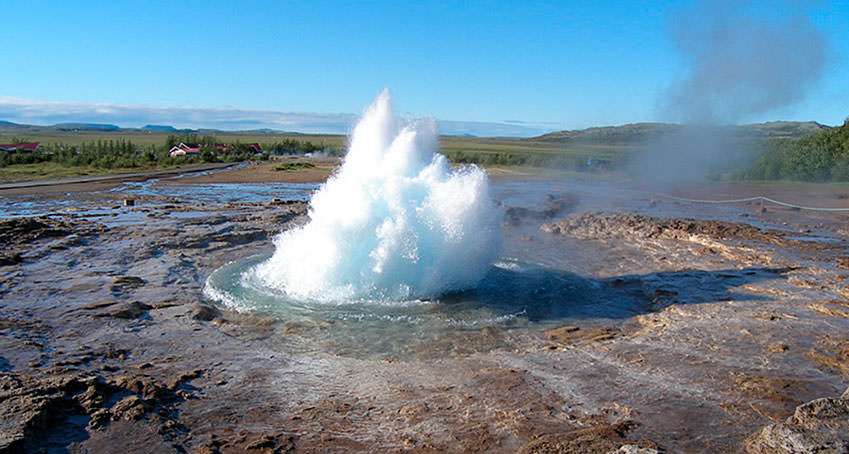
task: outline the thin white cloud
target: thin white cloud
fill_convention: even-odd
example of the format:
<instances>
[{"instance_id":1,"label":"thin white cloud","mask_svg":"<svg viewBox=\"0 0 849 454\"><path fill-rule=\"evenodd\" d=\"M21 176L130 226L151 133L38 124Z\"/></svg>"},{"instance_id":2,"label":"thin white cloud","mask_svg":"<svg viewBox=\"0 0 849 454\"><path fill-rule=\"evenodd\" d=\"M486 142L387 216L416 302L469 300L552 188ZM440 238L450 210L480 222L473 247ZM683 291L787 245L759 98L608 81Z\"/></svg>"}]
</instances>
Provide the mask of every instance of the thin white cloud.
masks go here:
<instances>
[{"instance_id":1,"label":"thin white cloud","mask_svg":"<svg viewBox=\"0 0 849 454\"><path fill-rule=\"evenodd\" d=\"M235 108L157 106L137 104L118 104L48 101L0 96L0 120L37 125L51 125L61 123L90 123L111 124L123 127L142 127L146 125L169 125L177 128L235 130L267 129L307 133L326 133L347 134L358 119L358 115L339 113L314 113L243 109ZM497 136L532 136L555 130L550 124L542 125L511 121L499 122L452 121L439 121L442 134L454 135Z\"/></svg>"}]
</instances>

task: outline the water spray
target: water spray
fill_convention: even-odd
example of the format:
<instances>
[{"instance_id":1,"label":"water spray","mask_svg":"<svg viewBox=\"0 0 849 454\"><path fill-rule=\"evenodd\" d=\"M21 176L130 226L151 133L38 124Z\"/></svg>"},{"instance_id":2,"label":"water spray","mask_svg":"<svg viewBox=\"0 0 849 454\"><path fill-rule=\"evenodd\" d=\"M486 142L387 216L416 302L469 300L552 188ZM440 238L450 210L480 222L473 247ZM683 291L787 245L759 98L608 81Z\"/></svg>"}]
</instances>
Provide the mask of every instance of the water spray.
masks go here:
<instances>
[{"instance_id":1,"label":"water spray","mask_svg":"<svg viewBox=\"0 0 849 454\"><path fill-rule=\"evenodd\" d=\"M268 286L296 299L322 303L343 303L362 301L388 303L429 298L475 286L485 275L491 263L498 258L501 240L498 228L502 213L491 197L487 175L475 166L452 168L445 157L437 152L439 135L433 119L403 122L394 115L388 90L384 90L367 110L351 136L348 152L340 169L316 193L311 202L309 224L282 233L274 239L276 250L271 258L255 267L251 272Z\"/></svg>"}]
</instances>

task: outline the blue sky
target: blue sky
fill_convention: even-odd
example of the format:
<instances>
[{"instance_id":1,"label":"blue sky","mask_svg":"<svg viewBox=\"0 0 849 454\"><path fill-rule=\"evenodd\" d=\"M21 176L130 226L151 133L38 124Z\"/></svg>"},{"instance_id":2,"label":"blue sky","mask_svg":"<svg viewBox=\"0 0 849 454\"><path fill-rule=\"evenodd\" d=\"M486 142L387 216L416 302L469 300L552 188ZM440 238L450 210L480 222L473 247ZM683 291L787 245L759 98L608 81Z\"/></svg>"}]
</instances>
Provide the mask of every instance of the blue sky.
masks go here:
<instances>
[{"instance_id":1,"label":"blue sky","mask_svg":"<svg viewBox=\"0 0 849 454\"><path fill-rule=\"evenodd\" d=\"M117 123L124 127L163 122L180 127L269 127L310 131L343 132L383 86L390 88L397 111L413 117L432 116L440 120L443 132L485 135L530 135L544 131L647 121L681 121L684 114L670 111L663 100L693 71L693 59L674 37L681 24L702 23L699 14L720 3L746 21L782 27L801 22L822 37L825 54L823 66L792 99L776 107L718 119L733 123L778 120L812 120L834 125L849 117L849 2L668 2L392 2L207 1L203 2L69 2L2 1L3 30L0 35L0 120L46 124L63 120Z\"/></svg>"}]
</instances>

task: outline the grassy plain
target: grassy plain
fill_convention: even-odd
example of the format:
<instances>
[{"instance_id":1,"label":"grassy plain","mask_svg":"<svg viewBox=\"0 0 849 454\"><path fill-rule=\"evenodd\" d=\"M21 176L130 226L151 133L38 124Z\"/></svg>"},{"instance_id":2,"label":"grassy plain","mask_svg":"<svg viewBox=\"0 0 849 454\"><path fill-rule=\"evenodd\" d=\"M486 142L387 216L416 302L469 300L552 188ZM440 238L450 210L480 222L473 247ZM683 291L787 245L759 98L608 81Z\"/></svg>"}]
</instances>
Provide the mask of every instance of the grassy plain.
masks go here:
<instances>
[{"instance_id":1,"label":"grassy plain","mask_svg":"<svg viewBox=\"0 0 849 454\"><path fill-rule=\"evenodd\" d=\"M176 134L176 131L156 131L125 129L110 131L91 130L87 129L75 130L62 130L46 127L27 130L0 130L0 143L5 143L15 138L25 142L40 142L44 145L60 144L73 145L110 140L114 141L125 140L141 146L163 145L169 135ZM285 139L292 139L312 142L316 144L329 146L346 144L347 137L343 135L306 134L288 133L266 133L250 131L240 132L205 131L201 130L196 134L215 136L220 143L268 143L279 142Z\"/></svg>"},{"instance_id":2,"label":"grassy plain","mask_svg":"<svg viewBox=\"0 0 849 454\"><path fill-rule=\"evenodd\" d=\"M538 161L551 162L558 161L583 162L589 157L611 161L615 161L629 151L629 146L606 144L569 143L520 138L490 138L441 136L441 151L454 161L479 163L489 168L523 167L534 168L527 158L536 157ZM142 148L163 145L172 131L122 130L110 131L82 130L60 130L53 128L26 130L0 131L0 144L14 139L27 142L39 142L47 146L54 144L76 145L100 141L129 141ZM0 182L133 172L148 170L161 170L169 167L160 165L148 168L102 169L91 167L66 167L51 163L12 165L0 168ZM197 131L201 135L214 135L219 143L251 143L270 144L288 139L307 141L321 146L346 147L347 137L343 135L247 132Z\"/></svg>"},{"instance_id":3,"label":"grassy plain","mask_svg":"<svg viewBox=\"0 0 849 454\"><path fill-rule=\"evenodd\" d=\"M585 144L575 145L566 149L562 143L521 138L489 138L454 136L441 136L441 149L445 152L478 152L487 153L510 152L554 153L571 152L610 154L623 150L623 146ZM137 145L147 146L164 144L168 136L175 132L134 130L100 131L87 130L71 131L61 131L53 129L22 131L18 130L7 132L0 130L0 143L16 138L26 142L40 142L44 145L59 144L76 145L98 141L119 140L130 141ZM347 142L347 135L282 133L240 132L215 132L206 133L200 130L199 135L214 135L220 143L230 143L238 141L242 143L270 143L291 139L307 141L321 145L336 146L344 146Z\"/></svg>"},{"instance_id":4,"label":"grassy plain","mask_svg":"<svg viewBox=\"0 0 849 454\"><path fill-rule=\"evenodd\" d=\"M562 131L531 138L490 138L455 136L441 136L440 150L454 163L476 163L496 172L507 173L561 170L621 169L634 153L665 134L675 134L683 130L681 126L657 123L642 123L622 126L592 128L575 131ZM47 147L54 144L77 145L101 141L129 141L142 150L153 146L162 147L169 136L178 132L134 129L102 130L81 128L75 129L19 125L12 127L0 127L0 144L13 141L40 142ZM776 138L817 137L835 132L824 126L811 122L774 122L716 130L720 133L748 146L753 146L763 140ZM280 132L199 130L193 132L201 136L213 136L218 143L258 143L265 146L292 140L343 150L348 140L345 135L285 133ZM8 166L0 169L0 181L52 178L66 176L159 170L167 167L115 169L105 169L65 167L46 164Z\"/></svg>"},{"instance_id":5,"label":"grassy plain","mask_svg":"<svg viewBox=\"0 0 849 454\"><path fill-rule=\"evenodd\" d=\"M629 152L637 149L636 145L626 145L606 143L597 143L539 140L535 138L482 138L474 137L442 136L441 141L441 152L445 154L450 158L455 158L460 153L464 155L493 156L506 156L499 165L509 165L523 157L543 157L542 161L554 162L561 158L576 162L584 162L589 158L593 158L608 161L617 161ZM487 159L477 159L477 162L482 162L486 164Z\"/></svg>"}]
</instances>

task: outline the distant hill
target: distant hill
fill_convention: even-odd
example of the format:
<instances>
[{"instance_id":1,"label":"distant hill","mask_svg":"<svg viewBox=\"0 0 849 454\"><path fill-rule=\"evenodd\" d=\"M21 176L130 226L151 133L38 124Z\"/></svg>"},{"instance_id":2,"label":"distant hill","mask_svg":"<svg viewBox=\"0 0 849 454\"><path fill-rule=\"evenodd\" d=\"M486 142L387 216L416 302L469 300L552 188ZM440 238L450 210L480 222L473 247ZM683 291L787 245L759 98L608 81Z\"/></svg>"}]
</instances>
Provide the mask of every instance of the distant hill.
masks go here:
<instances>
[{"instance_id":1,"label":"distant hill","mask_svg":"<svg viewBox=\"0 0 849 454\"><path fill-rule=\"evenodd\" d=\"M832 129L833 128L813 121L805 122L775 121L771 122L745 125L740 127L746 134L763 138L795 138L817 133L824 130Z\"/></svg>"},{"instance_id":2,"label":"distant hill","mask_svg":"<svg viewBox=\"0 0 849 454\"><path fill-rule=\"evenodd\" d=\"M558 131L539 136L515 140L522 142L544 143L550 146L558 146L562 144L589 145L607 145L617 147L625 147L636 146L680 131L686 127L678 124L646 122L614 126L594 127L578 130ZM169 125L147 125L141 128L124 128L111 124L87 123L60 123L50 126L21 124L0 120L0 127L6 132L22 131L27 133L56 131L71 132L76 131L129 132L135 131L192 133L202 135L233 134L301 134L297 132L289 132L264 128L260 129L236 131L224 131L210 128L192 129L177 129ZM741 126L729 126L717 127L721 130L728 130L738 138L755 140L766 138L798 138L832 128L812 121L807 122L775 121ZM473 134L465 134L458 137L475 138Z\"/></svg>"},{"instance_id":3,"label":"distant hill","mask_svg":"<svg viewBox=\"0 0 849 454\"><path fill-rule=\"evenodd\" d=\"M24 131L29 131L34 129L38 127L24 124L18 124L13 122L5 121L0 121L0 128L11 131L17 131L15 130Z\"/></svg>"},{"instance_id":4,"label":"distant hill","mask_svg":"<svg viewBox=\"0 0 849 454\"><path fill-rule=\"evenodd\" d=\"M281 133L282 131L272 129L268 128L261 128L259 129L249 130L244 132L252 133L269 134Z\"/></svg>"},{"instance_id":5,"label":"distant hill","mask_svg":"<svg viewBox=\"0 0 849 454\"><path fill-rule=\"evenodd\" d=\"M571 130L554 132L532 138L529 140L556 142L591 142L611 144L621 144L634 143L667 134L676 132L681 129L681 125L661 123L636 123L619 126L595 127L579 130Z\"/></svg>"},{"instance_id":6,"label":"distant hill","mask_svg":"<svg viewBox=\"0 0 849 454\"><path fill-rule=\"evenodd\" d=\"M559 131L527 139L533 141L575 143L588 143L612 145L635 145L671 134L680 132L686 127L678 124L658 123L636 123L619 126L595 127L579 130ZM819 132L831 127L814 122L801 122L778 121L740 126L722 126L716 127L721 131L727 131L739 138L746 139L785 138L796 138Z\"/></svg>"},{"instance_id":7,"label":"distant hill","mask_svg":"<svg viewBox=\"0 0 849 454\"><path fill-rule=\"evenodd\" d=\"M115 125L109 124L87 123L61 123L53 125L56 129L63 130L73 129L78 130L87 130L110 131L121 129L120 127Z\"/></svg>"},{"instance_id":8,"label":"distant hill","mask_svg":"<svg viewBox=\"0 0 849 454\"><path fill-rule=\"evenodd\" d=\"M172 126L168 125L146 125L141 128L142 130L157 131L177 131L177 129Z\"/></svg>"}]
</instances>

